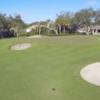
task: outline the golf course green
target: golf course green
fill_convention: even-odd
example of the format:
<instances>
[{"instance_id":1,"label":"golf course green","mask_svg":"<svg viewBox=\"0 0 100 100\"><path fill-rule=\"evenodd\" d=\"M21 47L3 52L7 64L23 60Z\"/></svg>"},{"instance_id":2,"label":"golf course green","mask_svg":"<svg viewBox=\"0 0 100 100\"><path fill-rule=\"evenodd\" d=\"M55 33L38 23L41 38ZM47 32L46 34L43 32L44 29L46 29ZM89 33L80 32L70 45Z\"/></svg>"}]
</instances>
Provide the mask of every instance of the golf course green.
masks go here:
<instances>
[{"instance_id":1,"label":"golf course green","mask_svg":"<svg viewBox=\"0 0 100 100\"><path fill-rule=\"evenodd\" d=\"M100 62L100 37L98 36L88 36L77 35L73 36L57 36L45 37L30 39L25 37L21 38L4 39L0 40L0 100L100 100L100 87L90 84L82 79L80 75L80 70L86 66L86 65L97 62ZM11 50L11 46L12 46L21 43L30 43L31 47L27 49L18 51L14 50Z\"/></svg>"}]
</instances>

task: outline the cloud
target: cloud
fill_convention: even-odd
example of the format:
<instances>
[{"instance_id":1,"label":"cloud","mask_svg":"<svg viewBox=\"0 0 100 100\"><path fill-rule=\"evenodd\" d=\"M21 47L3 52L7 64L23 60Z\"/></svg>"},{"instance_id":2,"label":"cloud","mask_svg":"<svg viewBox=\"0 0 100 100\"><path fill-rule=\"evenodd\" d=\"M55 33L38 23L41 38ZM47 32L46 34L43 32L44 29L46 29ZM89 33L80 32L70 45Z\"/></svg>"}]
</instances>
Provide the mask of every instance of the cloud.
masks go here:
<instances>
[{"instance_id":1,"label":"cloud","mask_svg":"<svg viewBox=\"0 0 100 100\"><path fill-rule=\"evenodd\" d=\"M87 0L88 5L91 6L96 6L98 3L98 1L96 0Z\"/></svg>"}]
</instances>

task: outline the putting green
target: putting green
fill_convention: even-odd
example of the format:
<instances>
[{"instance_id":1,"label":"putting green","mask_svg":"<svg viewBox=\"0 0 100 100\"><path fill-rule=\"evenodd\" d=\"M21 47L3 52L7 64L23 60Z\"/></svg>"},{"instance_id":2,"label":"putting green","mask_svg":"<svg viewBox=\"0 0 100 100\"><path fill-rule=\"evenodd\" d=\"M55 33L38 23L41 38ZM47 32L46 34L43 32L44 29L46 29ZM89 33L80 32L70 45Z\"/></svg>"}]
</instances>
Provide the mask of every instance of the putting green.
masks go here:
<instances>
[{"instance_id":1,"label":"putting green","mask_svg":"<svg viewBox=\"0 0 100 100\"><path fill-rule=\"evenodd\" d=\"M83 80L80 75L80 70L85 66L91 63L100 61L100 41L100 37L92 36L64 36L66 37L61 36L55 37L57 36L53 37L44 37L36 39L21 38L13 39L8 39L0 40L0 100L99 100L100 98L100 87L95 86ZM26 50L19 51L19 52L10 49L8 48L15 44L19 44L21 43L31 43L31 48Z\"/></svg>"}]
</instances>

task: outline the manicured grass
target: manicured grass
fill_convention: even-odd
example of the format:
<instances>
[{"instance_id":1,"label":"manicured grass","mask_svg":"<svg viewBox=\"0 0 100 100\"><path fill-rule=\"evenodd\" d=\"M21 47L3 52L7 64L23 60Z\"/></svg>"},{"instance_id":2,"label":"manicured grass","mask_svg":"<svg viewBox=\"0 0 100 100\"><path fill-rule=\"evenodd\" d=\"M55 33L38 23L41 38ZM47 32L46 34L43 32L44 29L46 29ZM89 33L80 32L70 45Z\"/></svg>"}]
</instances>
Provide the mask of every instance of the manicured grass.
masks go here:
<instances>
[{"instance_id":1,"label":"manicured grass","mask_svg":"<svg viewBox=\"0 0 100 100\"><path fill-rule=\"evenodd\" d=\"M0 100L99 100L100 98L100 87L97 87L88 83L81 79L80 74L80 69L87 65L88 64L100 61L100 37L94 36L64 36L66 37L60 36L62 37L47 37L36 39L18 38L20 39L8 39L0 40ZM32 48L22 51L12 51L10 50L10 46L17 43L22 43L25 42L32 43Z\"/></svg>"}]
</instances>

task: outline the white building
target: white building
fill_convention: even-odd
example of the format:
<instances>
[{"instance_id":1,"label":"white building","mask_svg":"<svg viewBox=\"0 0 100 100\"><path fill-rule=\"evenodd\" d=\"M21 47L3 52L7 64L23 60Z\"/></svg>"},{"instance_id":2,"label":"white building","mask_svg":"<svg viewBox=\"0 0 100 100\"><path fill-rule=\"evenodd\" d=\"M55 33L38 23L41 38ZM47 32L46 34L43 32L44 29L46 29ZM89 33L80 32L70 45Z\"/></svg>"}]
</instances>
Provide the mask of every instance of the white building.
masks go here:
<instances>
[{"instance_id":1,"label":"white building","mask_svg":"<svg viewBox=\"0 0 100 100\"><path fill-rule=\"evenodd\" d=\"M90 32L94 35L100 35L100 26L94 26L90 28Z\"/></svg>"},{"instance_id":2,"label":"white building","mask_svg":"<svg viewBox=\"0 0 100 100\"><path fill-rule=\"evenodd\" d=\"M79 28L77 31L82 34L85 33L85 34L90 35L90 34L93 35L100 35L100 26L90 26L92 27L87 27Z\"/></svg>"}]
</instances>

